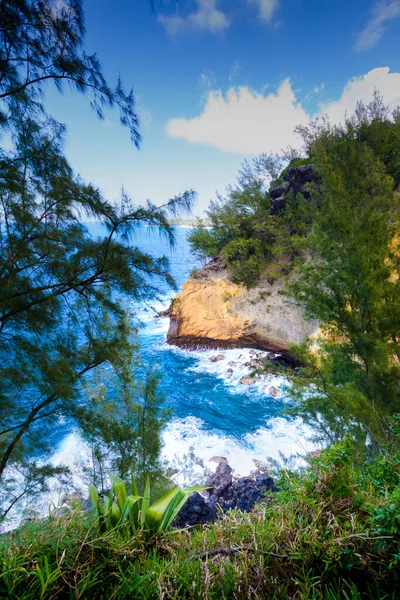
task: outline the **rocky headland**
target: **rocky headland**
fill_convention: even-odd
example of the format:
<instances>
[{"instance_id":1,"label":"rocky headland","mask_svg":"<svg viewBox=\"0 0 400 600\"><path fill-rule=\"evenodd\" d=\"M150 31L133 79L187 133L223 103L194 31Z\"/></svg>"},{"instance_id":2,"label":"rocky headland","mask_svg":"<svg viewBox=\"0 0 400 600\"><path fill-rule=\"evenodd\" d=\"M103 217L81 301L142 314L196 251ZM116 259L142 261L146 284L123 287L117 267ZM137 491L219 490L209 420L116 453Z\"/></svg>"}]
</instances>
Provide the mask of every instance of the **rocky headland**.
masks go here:
<instances>
[{"instance_id":1,"label":"rocky headland","mask_svg":"<svg viewBox=\"0 0 400 600\"><path fill-rule=\"evenodd\" d=\"M168 343L189 349L202 347L213 348L251 347L280 353L284 358L291 360L290 345L300 343L307 337L316 335L319 323L306 321L302 310L288 299L284 292L286 285L294 276L283 263L266 270L255 287L248 289L231 281L227 265L221 256L217 256L202 268L196 271L189 280L184 283L182 291L173 301L168 312L170 320L170 325L167 337ZM285 207L286 197L289 192L302 194L307 200L311 197L307 187L310 183L317 183L313 165L308 164L288 169L270 191L271 204L270 213L274 217Z\"/></svg>"},{"instance_id":2,"label":"rocky headland","mask_svg":"<svg viewBox=\"0 0 400 600\"><path fill-rule=\"evenodd\" d=\"M288 301L282 291L289 277L284 277L275 281L268 280L268 275L262 278L256 287L249 289L229 281L229 273L221 258L216 258L201 269L190 279L184 283L181 294L174 299L169 310L170 325L167 337L168 343L187 348L212 348L251 347L280 353L288 358L290 346L302 342L306 337L315 335L318 330L318 323L306 321L301 309Z\"/></svg>"}]
</instances>

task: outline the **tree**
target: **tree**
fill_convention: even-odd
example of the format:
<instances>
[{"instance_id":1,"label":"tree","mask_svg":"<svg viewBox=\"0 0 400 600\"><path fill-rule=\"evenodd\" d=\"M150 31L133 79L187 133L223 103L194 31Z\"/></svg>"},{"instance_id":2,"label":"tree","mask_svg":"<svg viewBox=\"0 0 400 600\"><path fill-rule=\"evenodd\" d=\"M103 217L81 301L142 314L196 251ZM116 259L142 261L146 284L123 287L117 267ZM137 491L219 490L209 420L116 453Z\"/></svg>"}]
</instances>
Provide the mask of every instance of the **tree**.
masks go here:
<instances>
[{"instance_id":1,"label":"tree","mask_svg":"<svg viewBox=\"0 0 400 600\"><path fill-rule=\"evenodd\" d=\"M191 190L168 201L162 206L134 206L123 192L119 206L107 202L93 185L84 183L74 172L63 154L64 127L46 114L43 99L44 84L53 80L60 89L63 82L69 82L79 93L88 93L93 110L102 118L105 106L119 106L122 124L129 128L133 142L137 145L140 139L132 92L125 94L121 81L113 90L106 81L96 56L87 56L83 49L84 25L81 1L71 0L61 3L50 0L0 0L1 69L0 78L1 125L7 141L0 150L0 503L3 517L18 500L23 488L27 494L45 489L47 478L55 471L45 459L52 451L51 430L62 415L79 420L82 388L81 382L102 365L109 363L125 385L130 381L130 369L137 347L131 316L124 307L123 295L137 301L154 296L158 290L153 280L163 279L173 286L166 257L155 258L142 252L134 245L135 234L141 226L154 225L173 245L174 233L167 219L190 207L196 195ZM95 239L83 223L89 219L103 223L104 235Z\"/></svg>"},{"instance_id":2,"label":"tree","mask_svg":"<svg viewBox=\"0 0 400 600\"><path fill-rule=\"evenodd\" d=\"M251 164L245 161L239 173L237 185L227 187L227 198L217 194L217 200L211 202L206 213L211 227L206 227L200 220L188 238L193 251L204 261L218 254L222 255L226 260L232 281L251 287L257 284L261 275L273 262L290 271L295 264L303 258L306 239L312 225L315 204L298 191L290 189L290 185L283 177L289 169L312 163L310 158L299 158L290 149L281 156L262 154L253 160ZM284 202L276 212L271 211L271 191L278 188L284 197Z\"/></svg>"},{"instance_id":3,"label":"tree","mask_svg":"<svg viewBox=\"0 0 400 600\"><path fill-rule=\"evenodd\" d=\"M218 252L220 248L219 247L217 241L209 229L205 225L203 219L197 219L196 225L188 237L192 250L197 257L204 263L209 259L214 257Z\"/></svg>"},{"instance_id":4,"label":"tree","mask_svg":"<svg viewBox=\"0 0 400 600\"><path fill-rule=\"evenodd\" d=\"M254 161L252 165L245 161L239 173L237 185L227 187L227 199L217 193L217 200L211 202L206 214L211 225L208 230L200 221L188 238L193 251L204 259L214 256L223 249L229 265L232 269L233 277L238 281L254 284L260 272L260 254L265 257L269 256L273 239L269 213L270 203L268 191L268 180L262 172L262 166L267 161L268 169L273 168L264 156L264 162L259 157L258 161ZM248 265L248 277L246 277L246 270L247 258L253 263ZM238 260L242 262L240 273L237 264Z\"/></svg>"},{"instance_id":5,"label":"tree","mask_svg":"<svg viewBox=\"0 0 400 600\"><path fill-rule=\"evenodd\" d=\"M303 405L309 408L318 404L320 416L324 398L328 411L334 406L345 419L347 428L355 420L376 442L384 437L386 430L384 418L400 409L398 398L400 378L399 364L400 316L399 255L398 240L399 196L395 192L395 182L392 176L392 157L387 155L386 139L391 138L390 130L397 131L398 124L396 119L389 121L384 105L376 94L372 104L367 107L359 103L355 116L347 120L343 126L332 127L327 124L307 131L306 138L322 182L320 191L314 190L315 201L320 208L316 215L309 241L312 260L301 268L299 279L291 285L291 294L304 309L308 317L319 320L323 333L316 358L312 353L301 353L319 393L304 399ZM399 154L399 144L390 151ZM389 135L380 135L385 130Z\"/></svg>"},{"instance_id":6,"label":"tree","mask_svg":"<svg viewBox=\"0 0 400 600\"><path fill-rule=\"evenodd\" d=\"M227 261L229 265L231 273L231 278L234 283L242 283L249 288L255 285L265 268L265 258L264 249L261 241L257 239L248 239L238 238L230 241L222 250L222 255Z\"/></svg>"},{"instance_id":7,"label":"tree","mask_svg":"<svg viewBox=\"0 0 400 600\"><path fill-rule=\"evenodd\" d=\"M90 445L92 452L92 464L90 470L90 482L103 489L108 485L107 473L117 472L123 477L134 476L140 485L144 487L147 476L151 478L153 491L162 488L166 481L160 461L161 444L161 433L171 412L163 408L164 396L159 390L161 375L157 368L145 368L139 362L137 366L143 374L140 378L134 376L131 366L128 362L126 377L122 378L120 374L108 373L103 369L94 378L85 394L85 404L79 406L76 412L84 434L84 438Z\"/></svg>"},{"instance_id":8,"label":"tree","mask_svg":"<svg viewBox=\"0 0 400 600\"><path fill-rule=\"evenodd\" d=\"M68 84L79 93L90 95L90 103L99 118L103 119L105 107L119 107L121 123L129 128L132 141L138 146L140 142L140 135L138 129L138 119L134 109L135 104L133 89L126 93L120 78L113 89L106 80L96 54L86 55L83 44L85 32L84 17L81 0L68 0L61 2L54 0L0 0L0 36L1 40L0 61L0 98L2 105L0 112L0 125L13 128L12 120L15 111L43 112L42 95L44 85L48 82L54 82L60 92L64 84Z\"/></svg>"}]
</instances>

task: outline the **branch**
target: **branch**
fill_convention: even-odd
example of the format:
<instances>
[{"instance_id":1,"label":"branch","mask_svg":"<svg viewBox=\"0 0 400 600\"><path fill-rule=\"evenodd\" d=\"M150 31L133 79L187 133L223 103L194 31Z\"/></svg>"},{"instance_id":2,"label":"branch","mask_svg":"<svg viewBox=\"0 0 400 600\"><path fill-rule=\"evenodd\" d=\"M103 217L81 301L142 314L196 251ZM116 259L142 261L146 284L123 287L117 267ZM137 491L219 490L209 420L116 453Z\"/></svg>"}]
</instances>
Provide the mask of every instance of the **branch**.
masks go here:
<instances>
[{"instance_id":1,"label":"branch","mask_svg":"<svg viewBox=\"0 0 400 600\"><path fill-rule=\"evenodd\" d=\"M9 460L11 455L17 444L32 424L37 418L38 413L44 408L59 399L59 393L53 393L39 404L31 409L31 411L27 418L21 426L18 432L11 441L3 454L0 463L0 480ZM75 381L87 372L100 365L103 361L96 361L81 369L75 376Z\"/></svg>"},{"instance_id":2,"label":"branch","mask_svg":"<svg viewBox=\"0 0 400 600\"><path fill-rule=\"evenodd\" d=\"M44 75L31 80L26 82L18 87L8 91L0 95L0 99L2 99L19 93L31 85L47 80L64 80L64 79L72 81L77 84L82 86L91 88L109 97L111 97L110 93L104 90L93 84L88 83L70 75L60 75L53 74L49 75Z\"/></svg>"}]
</instances>

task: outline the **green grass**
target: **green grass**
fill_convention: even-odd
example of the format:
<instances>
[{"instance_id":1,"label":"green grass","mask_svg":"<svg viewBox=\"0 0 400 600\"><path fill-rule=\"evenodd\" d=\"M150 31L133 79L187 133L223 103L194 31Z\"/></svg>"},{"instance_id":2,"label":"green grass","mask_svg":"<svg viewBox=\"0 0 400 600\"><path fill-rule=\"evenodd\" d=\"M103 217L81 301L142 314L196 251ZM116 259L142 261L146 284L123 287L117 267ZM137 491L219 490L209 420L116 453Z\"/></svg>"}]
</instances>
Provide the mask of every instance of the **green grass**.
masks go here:
<instances>
[{"instance_id":1,"label":"green grass","mask_svg":"<svg viewBox=\"0 0 400 600\"><path fill-rule=\"evenodd\" d=\"M353 468L351 443L343 442L312 461L312 466L302 474L281 472L281 492L269 495L251 514L232 511L215 524L193 531L170 532L150 539L139 532L132 538L117 529L99 536L96 518L77 509L66 515L44 521L30 522L3 539L0 552L1 570L0 597L16 599L62 598L137 598L142 599L181 598L225 600L230 598L279 599L392 599L400 597L400 456L386 455L362 470Z\"/></svg>"}]
</instances>

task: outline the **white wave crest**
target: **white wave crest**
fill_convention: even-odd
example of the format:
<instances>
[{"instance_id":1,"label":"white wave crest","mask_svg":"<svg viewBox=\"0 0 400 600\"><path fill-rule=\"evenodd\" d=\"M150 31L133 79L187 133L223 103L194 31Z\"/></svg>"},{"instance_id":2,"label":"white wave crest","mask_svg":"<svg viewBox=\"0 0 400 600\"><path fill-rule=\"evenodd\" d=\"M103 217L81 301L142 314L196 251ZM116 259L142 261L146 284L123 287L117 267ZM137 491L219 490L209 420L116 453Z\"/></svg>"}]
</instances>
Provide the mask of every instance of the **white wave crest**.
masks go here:
<instances>
[{"instance_id":1,"label":"white wave crest","mask_svg":"<svg viewBox=\"0 0 400 600\"><path fill-rule=\"evenodd\" d=\"M245 476L255 469L254 459L265 461L272 459L280 463L285 458L303 456L316 447L310 439L312 435L312 430L304 424L301 419L288 420L281 417L276 417L269 420L267 425L240 438L229 436L206 430L201 419L194 417L186 417L181 419L174 419L167 425L163 437L164 444L162 456L168 465L172 465L178 472L176 479L180 483L190 483L184 478L188 475L185 470L185 465L192 456L193 471L190 475L199 476L205 468L210 468L209 460L215 456L224 456L235 471L235 475ZM298 459L294 462L298 464L303 461ZM195 456L198 460L193 462Z\"/></svg>"}]
</instances>

